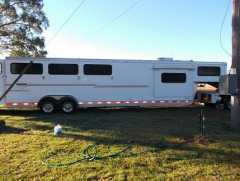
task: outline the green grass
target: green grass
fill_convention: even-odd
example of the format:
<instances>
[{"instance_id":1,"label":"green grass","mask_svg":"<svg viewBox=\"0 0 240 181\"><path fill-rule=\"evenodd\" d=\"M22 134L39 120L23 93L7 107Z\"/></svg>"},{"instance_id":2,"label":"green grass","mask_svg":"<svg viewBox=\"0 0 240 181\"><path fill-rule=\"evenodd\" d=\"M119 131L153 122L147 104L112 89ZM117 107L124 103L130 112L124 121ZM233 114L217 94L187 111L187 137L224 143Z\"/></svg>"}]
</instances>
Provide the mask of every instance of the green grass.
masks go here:
<instances>
[{"instance_id":1,"label":"green grass","mask_svg":"<svg viewBox=\"0 0 240 181\"><path fill-rule=\"evenodd\" d=\"M232 130L229 125L229 112L220 111L209 107L206 111L206 132L208 141L207 145L199 144L192 138L199 134L199 109L91 109L81 110L72 115L57 114L49 115L44 115L36 111L3 111L0 116L0 119L5 120L8 128L0 134L0 180L240 180L240 134L239 130ZM91 161L83 161L71 166L64 168L50 168L40 162L44 158L49 158L49 161L55 163L73 161L83 156L80 153L90 144L97 144L100 156L116 152L131 144L132 146L127 152L122 154L118 157ZM59 123L63 126L64 134L60 137L53 137L53 127L55 123Z\"/></svg>"}]
</instances>

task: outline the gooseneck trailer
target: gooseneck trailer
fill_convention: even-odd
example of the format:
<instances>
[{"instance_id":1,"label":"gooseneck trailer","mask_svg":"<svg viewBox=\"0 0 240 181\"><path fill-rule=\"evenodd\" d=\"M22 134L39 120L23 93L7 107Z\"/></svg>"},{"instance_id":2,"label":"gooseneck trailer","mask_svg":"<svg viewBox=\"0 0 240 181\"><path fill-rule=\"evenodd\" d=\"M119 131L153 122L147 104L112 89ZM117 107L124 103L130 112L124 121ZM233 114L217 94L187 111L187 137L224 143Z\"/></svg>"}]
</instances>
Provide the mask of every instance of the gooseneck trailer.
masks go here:
<instances>
[{"instance_id":1,"label":"gooseneck trailer","mask_svg":"<svg viewBox=\"0 0 240 181\"><path fill-rule=\"evenodd\" d=\"M183 107L191 105L195 102L215 103L226 95L220 95L218 89L220 76L227 75L227 66L225 62L189 61L184 61L174 60L170 58L160 58L157 60L121 60L99 59L81 59L59 58L14 58L10 57L0 61L1 74L0 81L0 91L2 98L0 102L1 107L14 108L32 108L37 107L47 114L57 110L61 110L66 113L70 113L74 111L78 108L95 107L112 107L116 106L121 107L129 106L150 107ZM210 90L204 90L204 87L213 88Z\"/></svg>"}]
</instances>

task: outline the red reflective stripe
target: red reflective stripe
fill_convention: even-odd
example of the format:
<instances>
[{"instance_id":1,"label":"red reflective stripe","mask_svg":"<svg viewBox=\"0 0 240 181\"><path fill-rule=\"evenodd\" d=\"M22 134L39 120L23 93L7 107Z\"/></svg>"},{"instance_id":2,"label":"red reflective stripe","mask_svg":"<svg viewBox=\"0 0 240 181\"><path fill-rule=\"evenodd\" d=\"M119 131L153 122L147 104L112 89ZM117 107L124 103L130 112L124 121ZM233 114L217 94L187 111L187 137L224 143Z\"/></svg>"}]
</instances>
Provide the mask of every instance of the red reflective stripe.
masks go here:
<instances>
[{"instance_id":1,"label":"red reflective stripe","mask_svg":"<svg viewBox=\"0 0 240 181\"><path fill-rule=\"evenodd\" d=\"M4 104L7 106L5 107L36 107L37 105L37 103L35 102L8 102Z\"/></svg>"},{"instance_id":2,"label":"red reflective stripe","mask_svg":"<svg viewBox=\"0 0 240 181\"><path fill-rule=\"evenodd\" d=\"M132 101L127 100L123 101L124 100L118 101L109 101L103 100L105 101L101 101L97 100L99 101L79 101L79 106L94 106L99 105L97 106L104 105L152 105L165 106L169 106L188 105L192 104L192 100L130 100ZM5 107L36 107L38 103L34 102L8 102L4 104L7 106Z\"/></svg>"},{"instance_id":3,"label":"red reflective stripe","mask_svg":"<svg viewBox=\"0 0 240 181\"><path fill-rule=\"evenodd\" d=\"M190 100L140 100L124 101L105 101L101 101L97 100L99 101L89 101L85 102L80 100L79 105L85 106L83 105L114 105L116 104L121 105L119 104L126 105L124 104L132 105L130 104L136 105L136 104L140 105L144 104L159 105L168 105L173 104L171 105L186 104L190 104L193 102Z\"/></svg>"}]
</instances>

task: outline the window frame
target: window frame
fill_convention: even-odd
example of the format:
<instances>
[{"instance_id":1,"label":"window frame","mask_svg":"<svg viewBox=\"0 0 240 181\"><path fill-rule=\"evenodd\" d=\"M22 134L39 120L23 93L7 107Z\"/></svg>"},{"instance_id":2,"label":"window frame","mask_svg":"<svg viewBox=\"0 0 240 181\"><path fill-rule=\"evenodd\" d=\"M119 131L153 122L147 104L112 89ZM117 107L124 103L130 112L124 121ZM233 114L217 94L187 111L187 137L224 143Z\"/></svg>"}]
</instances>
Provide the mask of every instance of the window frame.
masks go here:
<instances>
[{"instance_id":1,"label":"window frame","mask_svg":"<svg viewBox=\"0 0 240 181\"><path fill-rule=\"evenodd\" d=\"M79 75L80 69L79 68L79 64L73 63L49 63L47 67L48 71L48 74L51 75L56 75L54 76L59 75L67 76L74 75ZM62 73L51 73L50 68L51 70L51 66L55 66L56 65L62 65L60 66L64 65L62 66L71 65L72 65L77 67L76 74L75 72L70 74L71 73L66 74Z\"/></svg>"},{"instance_id":2,"label":"window frame","mask_svg":"<svg viewBox=\"0 0 240 181\"><path fill-rule=\"evenodd\" d=\"M113 70L112 66L113 68L112 64L84 64L83 67L83 74L89 76L112 76L113 73L112 68ZM94 68L94 65L96 69L97 66L101 67L102 65L102 67L106 66L106 67L110 68L110 69L102 71L102 73L97 72L98 70L97 71L95 70L96 72L97 73L89 73L90 71L85 69L87 69L86 67L89 66L88 69L89 69L90 66L93 66Z\"/></svg>"},{"instance_id":3,"label":"window frame","mask_svg":"<svg viewBox=\"0 0 240 181\"><path fill-rule=\"evenodd\" d=\"M40 65L41 68L39 72L41 73L31 73L33 72L29 73L28 72L28 71L23 74L24 75L42 75L44 72L43 67L43 63L32 63L32 66L36 65ZM29 64L31 63L14 62L13 62L11 63L10 64L10 73L13 75L18 75L22 73L20 72L14 73L13 69L13 65L16 64L25 64L25 67L24 65L23 69ZM28 69L31 70L31 67Z\"/></svg>"},{"instance_id":4,"label":"window frame","mask_svg":"<svg viewBox=\"0 0 240 181\"><path fill-rule=\"evenodd\" d=\"M219 66L198 66L197 69L197 75L200 76L220 76L221 74L221 67ZM199 72L204 70L199 70L204 68L212 68L212 69L216 68L217 69L217 73L216 74L210 73L208 72L207 74L205 73L206 74Z\"/></svg>"},{"instance_id":5,"label":"window frame","mask_svg":"<svg viewBox=\"0 0 240 181\"><path fill-rule=\"evenodd\" d=\"M179 72L163 72L165 73L161 73L161 83L168 84L185 84L187 81L187 73ZM172 81L166 80L163 79L170 79L166 77L163 77L168 75L166 74L173 74L171 75L175 74L176 77L176 74L183 75L184 75L183 79L185 80L183 81L176 81L170 80ZM170 78L172 78L171 76Z\"/></svg>"}]
</instances>

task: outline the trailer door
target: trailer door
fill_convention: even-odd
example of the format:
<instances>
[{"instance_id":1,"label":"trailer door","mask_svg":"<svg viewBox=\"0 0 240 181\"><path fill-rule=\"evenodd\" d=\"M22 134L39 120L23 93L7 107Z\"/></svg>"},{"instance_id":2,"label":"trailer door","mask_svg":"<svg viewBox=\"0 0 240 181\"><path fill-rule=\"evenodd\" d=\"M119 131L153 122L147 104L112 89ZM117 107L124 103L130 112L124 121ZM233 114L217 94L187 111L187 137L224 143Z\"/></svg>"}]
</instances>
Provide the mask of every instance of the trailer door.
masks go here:
<instances>
[{"instance_id":1,"label":"trailer door","mask_svg":"<svg viewBox=\"0 0 240 181\"><path fill-rule=\"evenodd\" d=\"M155 93L155 98L163 100L192 100L194 95L194 91L192 71L187 69L157 69L154 74L155 74L155 88L154 95Z\"/></svg>"}]
</instances>

